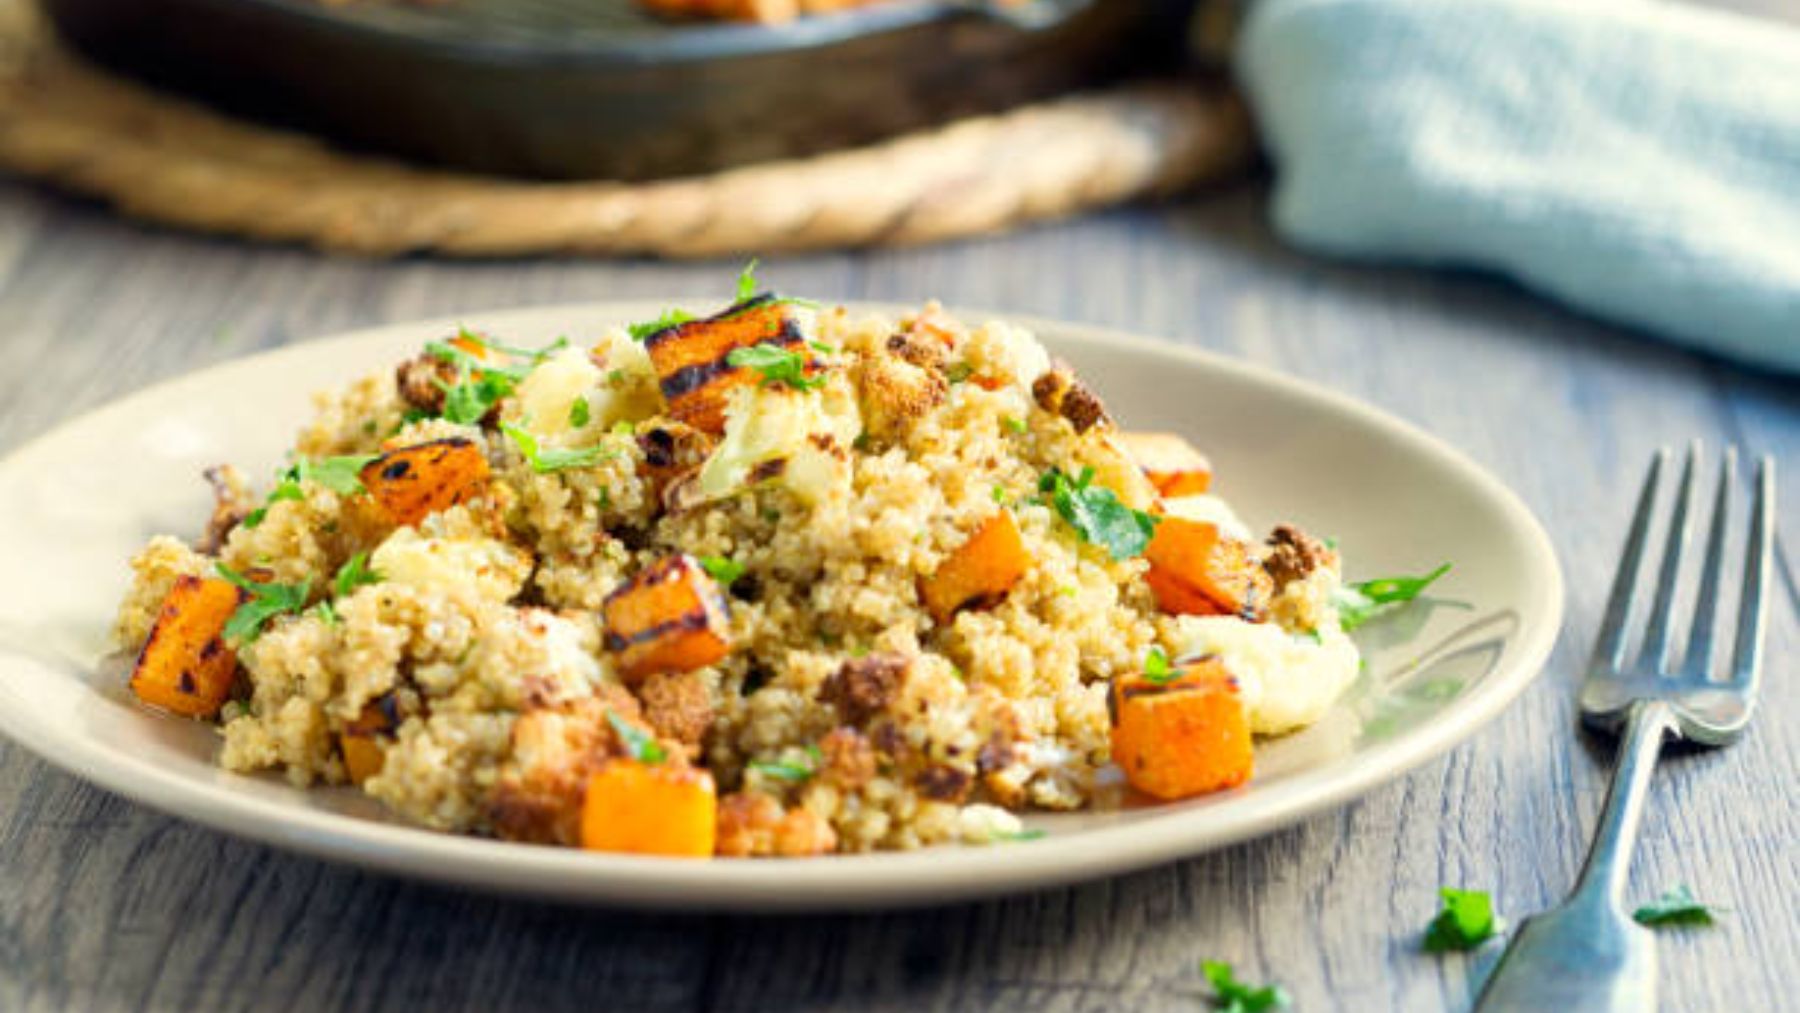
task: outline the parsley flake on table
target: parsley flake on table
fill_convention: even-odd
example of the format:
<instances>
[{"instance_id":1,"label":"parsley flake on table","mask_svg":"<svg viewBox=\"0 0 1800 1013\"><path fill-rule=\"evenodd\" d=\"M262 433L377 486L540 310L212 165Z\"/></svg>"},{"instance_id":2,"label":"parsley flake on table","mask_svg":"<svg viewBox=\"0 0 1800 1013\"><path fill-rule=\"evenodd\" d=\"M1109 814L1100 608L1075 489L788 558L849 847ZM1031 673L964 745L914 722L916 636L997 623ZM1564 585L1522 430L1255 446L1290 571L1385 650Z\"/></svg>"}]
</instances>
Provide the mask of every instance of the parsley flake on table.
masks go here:
<instances>
[{"instance_id":1,"label":"parsley flake on table","mask_svg":"<svg viewBox=\"0 0 1800 1013\"><path fill-rule=\"evenodd\" d=\"M1214 990L1214 1008L1221 1013L1266 1013L1266 1011L1287 1009L1291 1001L1285 990L1277 985L1254 987L1237 980L1232 965L1225 961L1207 960L1202 962L1202 972Z\"/></svg>"},{"instance_id":2,"label":"parsley flake on table","mask_svg":"<svg viewBox=\"0 0 1800 1013\"><path fill-rule=\"evenodd\" d=\"M1427 928L1423 941L1423 948L1430 952L1473 949L1494 936L1497 929L1490 896L1487 892L1444 887L1439 890L1443 907Z\"/></svg>"},{"instance_id":3,"label":"parsley flake on table","mask_svg":"<svg viewBox=\"0 0 1800 1013\"><path fill-rule=\"evenodd\" d=\"M1668 925L1685 926L1711 926L1714 922L1713 911L1722 909L1698 901L1684 883L1666 891L1654 901L1638 908L1633 913L1633 918L1644 926L1657 927Z\"/></svg>"},{"instance_id":4,"label":"parsley flake on table","mask_svg":"<svg viewBox=\"0 0 1800 1013\"><path fill-rule=\"evenodd\" d=\"M762 386L769 386L780 383L802 391L823 387L827 380L822 376L807 376L807 359L802 353L768 343L734 348L727 355L728 365L751 368L762 374Z\"/></svg>"},{"instance_id":5,"label":"parsley flake on table","mask_svg":"<svg viewBox=\"0 0 1800 1013\"><path fill-rule=\"evenodd\" d=\"M657 764L662 762L668 757L666 751L651 734L619 717L614 711L606 711L607 719L630 758L646 764Z\"/></svg>"},{"instance_id":6,"label":"parsley flake on table","mask_svg":"<svg viewBox=\"0 0 1800 1013\"><path fill-rule=\"evenodd\" d=\"M722 586L729 586L742 576L746 569L746 565L726 557L708 556L699 558L699 563L704 571Z\"/></svg>"},{"instance_id":7,"label":"parsley flake on table","mask_svg":"<svg viewBox=\"0 0 1800 1013\"><path fill-rule=\"evenodd\" d=\"M216 566L219 575L249 595L248 599L241 603L228 620L223 631L224 638L236 647L252 643L262 632L269 621L280 615L300 613L305 607L310 593L310 581L293 584L254 581L222 564Z\"/></svg>"},{"instance_id":8,"label":"parsley flake on table","mask_svg":"<svg viewBox=\"0 0 1800 1013\"><path fill-rule=\"evenodd\" d=\"M591 465L601 458L607 448L600 446L564 449L554 448L543 448L534 435L517 426L503 422L500 429L513 441L535 473L544 474Z\"/></svg>"},{"instance_id":9,"label":"parsley flake on table","mask_svg":"<svg viewBox=\"0 0 1800 1013\"><path fill-rule=\"evenodd\" d=\"M368 565L369 552L363 551L354 555L339 568L334 577L332 586L334 598L346 597L361 587L381 583L383 576Z\"/></svg>"},{"instance_id":10,"label":"parsley flake on table","mask_svg":"<svg viewBox=\"0 0 1800 1013\"><path fill-rule=\"evenodd\" d=\"M1342 629L1347 632L1357 628L1388 607L1413 601L1427 588L1452 568L1447 561L1425 575L1378 578L1344 586L1337 591L1333 600L1339 612Z\"/></svg>"},{"instance_id":11,"label":"parsley flake on table","mask_svg":"<svg viewBox=\"0 0 1800 1013\"><path fill-rule=\"evenodd\" d=\"M1047 496L1057 513L1087 542L1104 547L1115 561L1142 555L1154 532L1156 517L1131 508L1120 501L1111 489L1092 486L1093 468L1087 467L1074 480L1059 469L1053 468L1043 474L1039 483L1039 491Z\"/></svg>"},{"instance_id":12,"label":"parsley flake on table","mask_svg":"<svg viewBox=\"0 0 1800 1013\"><path fill-rule=\"evenodd\" d=\"M822 768L824 760L822 752L816 744L809 744L805 750L806 763L801 763L788 760L766 761L753 761L747 766L767 776L793 783L797 783L810 779Z\"/></svg>"}]
</instances>

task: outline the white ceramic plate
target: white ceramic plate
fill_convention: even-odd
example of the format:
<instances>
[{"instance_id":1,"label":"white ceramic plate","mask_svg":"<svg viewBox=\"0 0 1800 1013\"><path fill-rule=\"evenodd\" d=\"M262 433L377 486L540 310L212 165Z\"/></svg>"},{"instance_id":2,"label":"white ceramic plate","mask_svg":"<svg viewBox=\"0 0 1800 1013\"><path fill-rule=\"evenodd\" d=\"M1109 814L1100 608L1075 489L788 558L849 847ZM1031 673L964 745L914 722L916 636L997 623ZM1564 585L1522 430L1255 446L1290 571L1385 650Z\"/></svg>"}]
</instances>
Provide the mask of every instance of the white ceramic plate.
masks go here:
<instances>
[{"instance_id":1,"label":"white ceramic plate","mask_svg":"<svg viewBox=\"0 0 1800 1013\"><path fill-rule=\"evenodd\" d=\"M1552 646L1562 611L1562 584L1549 541L1527 510L1506 488L1447 446L1400 421L1341 396L1239 362L1088 328L1027 320L1055 352L1071 360L1127 426L1183 431L1212 455L1221 491L1255 527L1286 519L1339 540L1352 578L1425 570L1445 559L1456 566L1435 590L1440 598L1363 627L1368 673L1318 726L1259 747L1257 777L1244 789L1185 803L1032 817L1048 836L1019 844L782 861L699 861L600 854L442 835L387 821L373 802L350 790L299 791L277 777L234 776L212 765L217 736L211 728L141 710L122 689L123 673L102 661L110 618L127 581L126 559L154 532L195 534L211 503L198 473L204 466L232 460L254 476L272 471L309 409L308 394L397 361L452 325L435 320L371 330L237 361L142 392L51 432L0 463L0 553L11 578L0 582L0 730L56 765L139 802L221 830L326 858L407 875L512 893L639 906L736 909L863 908L920 904L1056 885L1166 862L1270 831L1370 790L1445 751L1494 717L1534 676ZM537 308L466 316L462 321L521 344L595 336L604 325L651 318L668 304L705 305L692 301Z\"/></svg>"}]
</instances>

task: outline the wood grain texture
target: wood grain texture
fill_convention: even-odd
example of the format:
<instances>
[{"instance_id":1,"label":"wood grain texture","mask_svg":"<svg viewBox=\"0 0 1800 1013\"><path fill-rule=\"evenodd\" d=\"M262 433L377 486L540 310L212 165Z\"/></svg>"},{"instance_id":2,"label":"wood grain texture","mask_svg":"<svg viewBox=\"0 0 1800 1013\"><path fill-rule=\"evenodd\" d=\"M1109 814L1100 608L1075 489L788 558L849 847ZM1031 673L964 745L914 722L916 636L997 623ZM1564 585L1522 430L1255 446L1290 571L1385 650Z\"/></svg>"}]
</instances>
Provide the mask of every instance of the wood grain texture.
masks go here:
<instances>
[{"instance_id":1,"label":"wood grain texture","mask_svg":"<svg viewBox=\"0 0 1800 1013\"><path fill-rule=\"evenodd\" d=\"M666 917L555 908L381 878L241 842L115 799L0 741L0 1010L259 1009L1035 1010L1202 1009L1201 957L1232 959L1249 979L1284 982L1302 1010L1462 1009L1496 947L1471 956L1423 956L1416 945L1442 883L1489 889L1513 917L1552 904L1571 882L1604 794L1608 749L1574 734L1572 677L1591 640L1635 484L1651 448L1698 436L1779 455L1786 503L1800 503L1800 391L1790 382L1752 374L1584 320L1481 277L1333 266L1283 250L1263 225L1264 192L1254 186L995 239L930 250L772 260L762 273L786 289L832 298L921 299L1100 323L1226 352L1302 375L1383 406L1456 444L1519 491L1552 531L1570 584L1569 623L1547 674L1495 723L1449 756L1332 814L1209 856L1083 887L918 912L850 917ZM22 186L0 183L0 339L12 368L0 372L0 452L128 390L221 360L357 326L517 304L719 291L735 265L355 262L142 229ZM1662 979L1670 1010L1781 1009L1800 968L1791 912L1800 895L1792 842L1800 837L1800 733L1787 718L1796 708L1798 510L1781 517L1782 554L1764 718L1737 748L1666 760L1644 831L1631 891L1646 898L1679 881L1734 910L1717 930L1665 935Z\"/></svg>"}]
</instances>

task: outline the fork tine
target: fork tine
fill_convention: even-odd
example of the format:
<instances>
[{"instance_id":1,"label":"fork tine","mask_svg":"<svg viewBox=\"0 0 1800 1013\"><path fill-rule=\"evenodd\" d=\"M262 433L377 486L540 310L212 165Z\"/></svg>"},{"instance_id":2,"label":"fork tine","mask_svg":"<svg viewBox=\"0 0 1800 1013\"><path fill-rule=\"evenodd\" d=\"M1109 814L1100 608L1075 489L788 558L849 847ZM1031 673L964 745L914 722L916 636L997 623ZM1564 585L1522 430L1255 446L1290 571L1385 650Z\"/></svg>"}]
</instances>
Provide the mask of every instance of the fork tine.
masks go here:
<instances>
[{"instance_id":1,"label":"fork tine","mask_svg":"<svg viewBox=\"0 0 1800 1013\"><path fill-rule=\"evenodd\" d=\"M1727 447L1724 451L1701 577L1701 584L1696 598L1692 629L1689 637L1683 669L1684 675L1693 680L1705 680L1712 669L1719 600L1719 587L1724 566L1725 545L1735 482L1736 462L1736 447Z\"/></svg>"},{"instance_id":2,"label":"fork tine","mask_svg":"<svg viewBox=\"0 0 1800 1013\"><path fill-rule=\"evenodd\" d=\"M1671 519L1653 605L1649 617L1640 663L1654 668L1657 673L1667 672L1671 646L1670 629L1681 565L1690 536L1689 516L1694 493L1696 465L1700 450L1699 441L1689 446Z\"/></svg>"},{"instance_id":3,"label":"fork tine","mask_svg":"<svg viewBox=\"0 0 1800 1013\"><path fill-rule=\"evenodd\" d=\"M1735 645L1732 683L1747 694L1755 693L1760 674L1766 615L1765 587L1768 581L1773 551L1773 518L1775 511L1775 466L1772 457L1764 456L1759 461L1756 492L1746 555L1746 572Z\"/></svg>"},{"instance_id":4,"label":"fork tine","mask_svg":"<svg viewBox=\"0 0 1800 1013\"><path fill-rule=\"evenodd\" d=\"M1626 628L1635 595L1637 580L1662 470L1670 455L1667 448L1660 448L1655 455L1643 485L1599 630L1591 669L1604 672L1614 675L1619 669L1626 640Z\"/></svg>"}]
</instances>

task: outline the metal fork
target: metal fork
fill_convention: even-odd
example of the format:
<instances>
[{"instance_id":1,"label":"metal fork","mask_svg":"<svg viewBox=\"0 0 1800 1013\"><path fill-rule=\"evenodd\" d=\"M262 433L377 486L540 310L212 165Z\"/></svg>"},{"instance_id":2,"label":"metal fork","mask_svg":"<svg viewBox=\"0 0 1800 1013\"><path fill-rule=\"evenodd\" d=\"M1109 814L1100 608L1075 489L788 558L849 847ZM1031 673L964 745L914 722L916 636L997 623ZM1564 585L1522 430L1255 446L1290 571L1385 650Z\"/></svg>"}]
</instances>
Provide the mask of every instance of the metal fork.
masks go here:
<instances>
[{"instance_id":1,"label":"metal fork","mask_svg":"<svg viewBox=\"0 0 1800 1013\"><path fill-rule=\"evenodd\" d=\"M1713 670L1718 597L1725 564L1727 531L1735 484L1735 452L1725 452L1685 657L1677 665L1671 623L1689 530L1699 446L1696 442L1687 455L1641 649L1627 664L1628 633L1659 485L1671 454L1665 448L1655 456L1642 490L1579 699L1584 724L1621 736L1617 763L1591 850L1573 891L1561 906L1527 919L1515 933L1477 1001L1477 1013L1508 1011L1635 1011L1655 1009L1656 958L1653 934L1626 915L1622 897L1647 788L1664 739L1671 735L1707 746L1727 745L1741 736L1752 715L1760 673L1775 512L1775 468L1767 456L1758 465L1732 663L1723 674Z\"/></svg>"}]
</instances>

